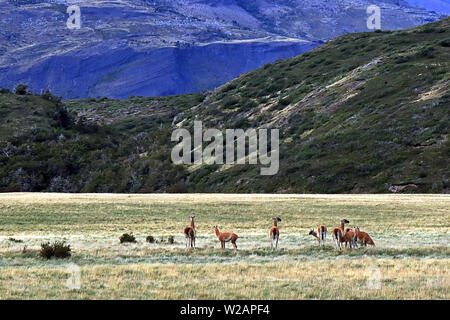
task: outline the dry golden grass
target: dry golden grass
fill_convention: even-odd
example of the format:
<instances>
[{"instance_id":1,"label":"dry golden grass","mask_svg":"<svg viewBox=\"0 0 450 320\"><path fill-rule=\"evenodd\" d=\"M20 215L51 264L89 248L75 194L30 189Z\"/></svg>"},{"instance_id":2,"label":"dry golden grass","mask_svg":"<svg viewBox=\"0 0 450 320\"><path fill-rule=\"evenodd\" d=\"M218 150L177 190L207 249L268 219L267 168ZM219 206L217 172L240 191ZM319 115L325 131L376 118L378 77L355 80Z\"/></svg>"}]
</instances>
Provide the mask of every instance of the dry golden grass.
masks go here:
<instances>
[{"instance_id":1,"label":"dry golden grass","mask_svg":"<svg viewBox=\"0 0 450 320\"><path fill-rule=\"evenodd\" d=\"M90 299L134 298L139 299L346 299L449 299L449 277L450 197L444 195L183 195L47 194L0 194L0 298L41 299L71 298ZM342 217L351 221L350 226L358 225L372 236L377 244L376 248L361 248L339 252L332 247L330 235L327 248L319 248L308 232L310 228L325 224L330 228L337 225ZM74 250L70 260L44 260L37 254L41 242L65 239ZM224 231L233 231L239 234L239 251L221 250L212 229L216 223ZM188 216L195 214L199 248L193 251L184 249L183 228L189 223ZM273 216L282 216L280 247L276 252L270 250L267 233ZM81 289L71 290L65 285L70 273L67 267L70 263L81 267ZM144 237L151 234L157 239L175 236L175 245L165 243L147 244ZM135 244L119 244L119 235L132 231L139 241ZM380 282L373 288L374 279ZM11 237L23 242L10 241Z\"/></svg>"},{"instance_id":2,"label":"dry golden grass","mask_svg":"<svg viewBox=\"0 0 450 320\"><path fill-rule=\"evenodd\" d=\"M94 265L81 267L81 288L70 290L65 286L68 276L67 268L60 267L8 268L2 270L0 292L0 298L29 299L97 299L101 298L114 299L294 299L449 299L448 261L420 260L392 260L364 259L366 260L347 261L343 260L323 263L319 261L298 263L287 263L249 264L245 263L196 265L192 264L174 265L148 264L113 265ZM373 275L379 271L380 276L378 285Z\"/></svg>"}]
</instances>

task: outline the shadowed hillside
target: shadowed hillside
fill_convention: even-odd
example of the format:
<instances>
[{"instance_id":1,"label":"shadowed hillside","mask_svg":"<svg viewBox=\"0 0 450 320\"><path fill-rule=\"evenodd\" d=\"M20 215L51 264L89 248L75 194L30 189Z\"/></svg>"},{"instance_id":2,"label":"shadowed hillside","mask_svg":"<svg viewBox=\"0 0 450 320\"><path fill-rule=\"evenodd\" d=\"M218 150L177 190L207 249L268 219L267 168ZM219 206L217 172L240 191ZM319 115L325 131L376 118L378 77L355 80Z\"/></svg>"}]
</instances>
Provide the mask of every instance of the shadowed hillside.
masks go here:
<instances>
[{"instance_id":1,"label":"shadowed hillside","mask_svg":"<svg viewBox=\"0 0 450 320\"><path fill-rule=\"evenodd\" d=\"M127 100L91 99L66 101L67 116L61 103L47 97L6 93L0 95L0 114L9 116L0 118L0 190L98 192L309 192L316 193L403 192L448 192L449 124L450 96L449 92L450 18L409 30L349 34L330 41L312 51L291 59L281 60L245 74L210 93L154 98L133 97ZM174 166L170 161L170 135L175 127L192 128L194 119L202 120L206 128L280 128L280 172L274 176L259 176L259 166L206 166L190 167Z\"/></svg>"}]
</instances>

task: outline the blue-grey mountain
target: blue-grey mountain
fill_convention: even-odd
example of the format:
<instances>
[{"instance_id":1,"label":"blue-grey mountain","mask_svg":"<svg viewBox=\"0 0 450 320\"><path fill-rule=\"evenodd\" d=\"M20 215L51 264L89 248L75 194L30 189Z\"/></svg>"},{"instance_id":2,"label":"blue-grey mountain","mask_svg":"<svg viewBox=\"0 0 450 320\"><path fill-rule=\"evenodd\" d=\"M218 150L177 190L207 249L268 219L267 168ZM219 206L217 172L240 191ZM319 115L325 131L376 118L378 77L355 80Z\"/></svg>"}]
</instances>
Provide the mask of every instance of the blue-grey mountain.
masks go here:
<instances>
[{"instance_id":1,"label":"blue-grey mountain","mask_svg":"<svg viewBox=\"0 0 450 320\"><path fill-rule=\"evenodd\" d=\"M213 89L243 73L279 59L292 57L309 50L334 37L349 32L366 31L367 6L374 4L381 8L382 18L382 29L401 29L415 26L439 19L443 14L411 6L407 2L399 0L213 0L156 0L152 1L138 0L107 1L83 0L10 0L0 0L0 87L13 87L20 82L27 83L35 93L47 89L65 98L72 98L105 96L123 99L131 94L145 96L179 94ZM81 7L81 29L67 29L66 22L68 18L67 6L74 4Z\"/></svg>"}]
</instances>

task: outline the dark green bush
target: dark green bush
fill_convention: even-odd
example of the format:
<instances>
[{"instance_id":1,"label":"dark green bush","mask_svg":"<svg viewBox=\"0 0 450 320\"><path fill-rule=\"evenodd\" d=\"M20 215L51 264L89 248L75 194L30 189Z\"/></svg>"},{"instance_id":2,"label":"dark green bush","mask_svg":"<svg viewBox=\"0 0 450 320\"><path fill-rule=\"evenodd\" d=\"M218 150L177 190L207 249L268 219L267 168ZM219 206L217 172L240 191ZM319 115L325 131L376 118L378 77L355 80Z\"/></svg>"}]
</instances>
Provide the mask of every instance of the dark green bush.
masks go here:
<instances>
[{"instance_id":1,"label":"dark green bush","mask_svg":"<svg viewBox=\"0 0 450 320\"><path fill-rule=\"evenodd\" d=\"M61 97L56 96L52 94L51 93L47 88L41 95L42 98L48 101L54 102L56 103L60 103L62 99Z\"/></svg>"},{"instance_id":2,"label":"dark green bush","mask_svg":"<svg viewBox=\"0 0 450 320\"><path fill-rule=\"evenodd\" d=\"M71 256L71 250L70 245L65 245L65 241L55 241L54 243L50 244L49 242L41 244L41 248L40 253L41 257L48 259L53 258L51 257L60 258L67 258Z\"/></svg>"},{"instance_id":3,"label":"dark green bush","mask_svg":"<svg viewBox=\"0 0 450 320\"><path fill-rule=\"evenodd\" d=\"M450 47L450 39L445 39L441 41L440 40L440 45L443 47Z\"/></svg>"},{"instance_id":4,"label":"dark green bush","mask_svg":"<svg viewBox=\"0 0 450 320\"><path fill-rule=\"evenodd\" d=\"M15 87L15 94L20 95L26 95L28 92L28 86L24 84L20 83Z\"/></svg>"},{"instance_id":5,"label":"dark green bush","mask_svg":"<svg viewBox=\"0 0 450 320\"><path fill-rule=\"evenodd\" d=\"M134 237L132 233L128 234L126 233L122 235L119 239L120 239L120 243L126 243L126 242L130 243L134 243L136 242L136 238Z\"/></svg>"},{"instance_id":6,"label":"dark green bush","mask_svg":"<svg viewBox=\"0 0 450 320\"><path fill-rule=\"evenodd\" d=\"M147 235L146 241L149 243L154 243L155 241L154 237L150 235L148 237Z\"/></svg>"},{"instance_id":7,"label":"dark green bush","mask_svg":"<svg viewBox=\"0 0 450 320\"><path fill-rule=\"evenodd\" d=\"M239 100L237 98L233 97L227 97L223 99L223 104L225 108L229 108L234 106L239 103Z\"/></svg>"},{"instance_id":8,"label":"dark green bush","mask_svg":"<svg viewBox=\"0 0 450 320\"><path fill-rule=\"evenodd\" d=\"M416 54L420 57L427 58L431 58L435 57L434 51L436 50L432 47L426 47L422 49Z\"/></svg>"},{"instance_id":9,"label":"dark green bush","mask_svg":"<svg viewBox=\"0 0 450 320\"><path fill-rule=\"evenodd\" d=\"M59 242L57 241L53 243L54 256L57 258L67 258L71 256L71 250L70 245L65 245L65 242Z\"/></svg>"},{"instance_id":10,"label":"dark green bush","mask_svg":"<svg viewBox=\"0 0 450 320\"><path fill-rule=\"evenodd\" d=\"M50 259L54 254L54 250L52 245L49 242L41 244L41 248L40 253L41 257L48 259Z\"/></svg>"}]
</instances>

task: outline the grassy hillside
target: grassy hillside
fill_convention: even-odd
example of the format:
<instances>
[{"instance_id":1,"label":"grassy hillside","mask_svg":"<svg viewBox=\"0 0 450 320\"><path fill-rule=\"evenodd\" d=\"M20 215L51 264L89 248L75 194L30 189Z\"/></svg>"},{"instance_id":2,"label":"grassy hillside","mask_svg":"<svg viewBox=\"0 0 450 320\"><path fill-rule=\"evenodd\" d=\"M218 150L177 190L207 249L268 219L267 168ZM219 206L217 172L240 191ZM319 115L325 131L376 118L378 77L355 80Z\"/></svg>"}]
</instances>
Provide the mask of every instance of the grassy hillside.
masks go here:
<instances>
[{"instance_id":1,"label":"grassy hillside","mask_svg":"<svg viewBox=\"0 0 450 320\"><path fill-rule=\"evenodd\" d=\"M281 60L245 74L210 93L158 98L130 98L126 100L92 99L66 101L67 118L64 105L35 95L21 96L9 93L0 95L0 113L8 116L0 118L0 191L9 191L158 192L294 192L341 193L372 192L448 192L449 127L450 93L450 17L440 21L409 30L349 34L330 41L312 51L291 59ZM170 135L175 127L192 128L195 119L203 121L207 128L280 128L280 172L274 176L259 176L259 166L208 166L190 167L174 166L170 161Z\"/></svg>"}]
</instances>

